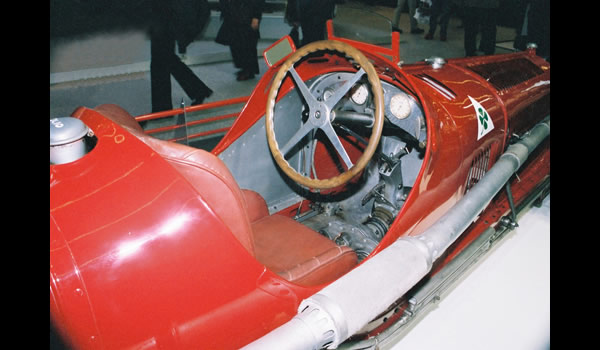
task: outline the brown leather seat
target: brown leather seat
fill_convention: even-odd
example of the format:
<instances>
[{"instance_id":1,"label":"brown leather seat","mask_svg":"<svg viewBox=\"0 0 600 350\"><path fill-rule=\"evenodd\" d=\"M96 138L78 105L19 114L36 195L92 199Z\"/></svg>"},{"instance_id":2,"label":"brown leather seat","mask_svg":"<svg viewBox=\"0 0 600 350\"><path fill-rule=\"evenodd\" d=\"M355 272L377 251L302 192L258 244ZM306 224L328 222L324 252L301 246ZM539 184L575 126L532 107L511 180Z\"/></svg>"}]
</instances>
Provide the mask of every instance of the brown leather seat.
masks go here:
<instances>
[{"instance_id":1,"label":"brown leather seat","mask_svg":"<svg viewBox=\"0 0 600 350\"><path fill-rule=\"evenodd\" d=\"M184 176L219 216L249 253L268 268L287 280L303 285L316 285L331 282L352 269L357 263L357 256L350 248L338 246L327 238L286 216L269 214L265 200L257 192L240 189L232 175L222 161L210 152L167 141L157 139L147 135L131 115L117 105L100 105L95 110L128 130L159 154Z\"/></svg>"}]
</instances>

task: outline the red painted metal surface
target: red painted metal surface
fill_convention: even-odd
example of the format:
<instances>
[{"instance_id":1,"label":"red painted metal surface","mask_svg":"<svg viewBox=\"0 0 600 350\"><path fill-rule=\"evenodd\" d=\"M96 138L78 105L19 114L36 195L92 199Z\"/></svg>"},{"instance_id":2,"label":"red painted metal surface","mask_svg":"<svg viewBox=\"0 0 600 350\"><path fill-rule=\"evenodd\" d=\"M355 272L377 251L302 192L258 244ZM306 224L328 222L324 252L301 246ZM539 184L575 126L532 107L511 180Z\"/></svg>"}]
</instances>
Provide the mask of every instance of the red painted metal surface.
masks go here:
<instances>
[{"instance_id":1,"label":"red painted metal surface","mask_svg":"<svg viewBox=\"0 0 600 350\"><path fill-rule=\"evenodd\" d=\"M279 325L294 314L299 300L316 291L288 284L268 271L251 256L182 176L148 147L124 129L92 110L80 109L77 116L93 129L99 141L93 151L79 161L50 167L50 256L51 314L60 330L78 348L100 349L133 348L153 349L166 348L236 348ZM238 324L236 336L231 337L231 324Z\"/></svg>"},{"instance_id":2,"label":"red painted metal surface","mask_svg":"<svg viewBox=\"0 0 600 350\"><path fill-rule=\"evenodd\" d=\"M53 321L76 348L103 349L129 348L146 349L183 348L236 349L287 321L294 315L301 300L323 287L306 288L285 281L268 270L248 253L190 184L155 152L124 129L90 109L79 109L74 115L91 127L98 140L96 147L85 157L72 163L50 166L50 304ZM375 63L382 80L403 85L423 107L427 123L427 148L417 181L395 222L376 250L375 254L401 236L420 234L462 197L473 159L485 149L491 148L490 168L505 147L511 132L522 129L546 115L549 92L549 66L530 52L481 58L450 60L442 70L420 63L399 68L397 55L390 60L382 56L392 53L390 49L372 50L373 45L353 43ZM263 116L270 82L277 70L277 65L264 74L251 96L187 108L189 112L248 101L226 135L212 151L216 155L223 151ZM500 91L470 68L476 65L516 58L524 58L537 64L545 72L532 79ZM353 67L343 59L330 55L320 62L298 65L295 70L305 80L331 70L352 71ZM521 177L533 185L549 174L549 152L540 152ZM470 98L479 102L487 110L495 128L483 138L477 139L477 116ZM477 227L456 244L448 260L484 229ZM179 109L135 118L144 121L181 113ZM531 189L514 184L518 201ZM281 86L280 97L294 88L289 78ZM499 198L495 210L503 205ZM355 158L358 148L350 151Z\"/></svg>"},{"instance_id":3,"label":"red painted metal surface","mask_svg":"<svg viewBox=\"0 0 600 350\"><path fill-rule=\"evenodd\" d=\"M491 150L491 157L488 168L492 166L505 147L509 133L509 116L513 116L529 106L539 104L538 109L526 123L529 127L549 114L548 98L550 89L549 82L549 65L531 51L514 54L491 56L483 58L449 60L444 69L436 69L426 64L417 64L403 67L402 74L414 83L425 111L428 129L428 144L422 171L417 180L398 217L376 250L377 253L402 235L416 235L422 232L439 218L463 196L470 167L474 158L489 146ZM521 57L527 58L546 68L543 74L504 91L499 92L484 79L465 68L468 63L472 65L493 62L500 62ZM477 116L469 97L475 98L487 111L496 127L483 138L477 141ZM426 74L450 89L456 97L448 99L440 91L416 76ZM515 120L513 124L520 123Z\"/></svg>"}]
</instances>

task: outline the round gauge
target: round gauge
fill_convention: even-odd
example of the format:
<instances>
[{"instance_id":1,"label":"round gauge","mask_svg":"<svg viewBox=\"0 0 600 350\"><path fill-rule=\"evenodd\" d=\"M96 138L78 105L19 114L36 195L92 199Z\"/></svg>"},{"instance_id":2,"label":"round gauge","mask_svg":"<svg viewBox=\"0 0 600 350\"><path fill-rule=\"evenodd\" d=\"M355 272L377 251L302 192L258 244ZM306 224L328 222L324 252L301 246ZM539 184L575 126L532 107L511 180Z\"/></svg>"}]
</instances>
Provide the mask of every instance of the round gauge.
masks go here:
<instances>
[{"instance_id":1,"label":"round gauge","mask_svg":"<svg viewBox=\"0 0 600 350\"><path fill-rule=\"evenodd\" d=\"M400 93L393 96L390 101L390 110L393 116L399 119L403 119L409 116L411 111L410 102L409 97L404 94Z\"/></svg>"},{"instance_id":2,"label":"round gauge","mask_svg":"<svg viewBox=\"0 0 600 350\"><path fill-rule=\"evenodd\" d=\"M364 84L360 84L357 88L354 89L351 96L352 101L357 104L360 105L364 104L367 100L369 93L368 89Z\"/></svg>"}]
</instances>

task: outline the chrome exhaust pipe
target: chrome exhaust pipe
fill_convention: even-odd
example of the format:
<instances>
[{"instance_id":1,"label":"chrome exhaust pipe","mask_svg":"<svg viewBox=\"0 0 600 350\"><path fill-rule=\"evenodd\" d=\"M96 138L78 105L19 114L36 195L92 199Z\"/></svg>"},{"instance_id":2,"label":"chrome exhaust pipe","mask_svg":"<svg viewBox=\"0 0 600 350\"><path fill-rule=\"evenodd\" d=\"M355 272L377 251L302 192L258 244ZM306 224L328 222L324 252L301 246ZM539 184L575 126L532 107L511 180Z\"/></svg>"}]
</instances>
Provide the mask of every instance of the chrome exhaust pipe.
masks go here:
<instances>
[{"instance_id":1,"label":"chrome exhaust pipe","mask_svg":"<svg viewBox=\"0 0 600 350\"><path fill-rule=\"evenodd\" d=\"M293 349L302 350L327 348L334 349L376 317L407 292L431 270L432 265L478 216L492 199L504 186L526 160L531 152L550 134L550 116L537 124L516 143L509 146L494 165L478 183L442 217L427 230L418 236L402 237L375 256L312 296L302 301L299 307L297 315L285 324L244 347L243 349Z\"/></svg>"}]
</instances>

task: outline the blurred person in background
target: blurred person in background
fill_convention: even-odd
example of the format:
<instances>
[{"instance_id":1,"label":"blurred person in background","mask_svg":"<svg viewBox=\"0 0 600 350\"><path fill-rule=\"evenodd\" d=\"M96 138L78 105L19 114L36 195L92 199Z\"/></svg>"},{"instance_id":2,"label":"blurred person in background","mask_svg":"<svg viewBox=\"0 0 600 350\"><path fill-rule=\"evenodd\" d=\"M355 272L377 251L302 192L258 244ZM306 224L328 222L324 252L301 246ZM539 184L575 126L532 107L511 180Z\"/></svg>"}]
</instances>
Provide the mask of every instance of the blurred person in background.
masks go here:
<instances>
[{"instance_id":1,"label":"blurred person in background","mask_svg":"<svg viewBox=\"0 0 600 350\"><path fill-rule=\"evenodd\" d=\"M221 12L222 23L215 40L218 43L229 46L232 57L235 67L241 69L236 73L238 81L243 81L254 78L259 72L259 67L257 57L257 46L260 35L259 29L263 11L265 0L219 0L219 8Z\"/></svg>"}]
</instances>

